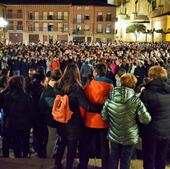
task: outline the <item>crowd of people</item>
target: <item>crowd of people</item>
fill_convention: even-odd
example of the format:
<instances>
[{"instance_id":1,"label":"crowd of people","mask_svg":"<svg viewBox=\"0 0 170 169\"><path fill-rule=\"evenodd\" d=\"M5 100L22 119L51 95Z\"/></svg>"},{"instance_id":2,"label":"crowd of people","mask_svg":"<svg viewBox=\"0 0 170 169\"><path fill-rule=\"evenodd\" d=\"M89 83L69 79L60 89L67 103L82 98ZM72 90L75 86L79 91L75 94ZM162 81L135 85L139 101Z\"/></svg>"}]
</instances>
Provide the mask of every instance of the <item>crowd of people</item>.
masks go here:
<instances>
[{"instance_id":1,"label":"crowd of people","mask_svg":"<svg viewBox=\"0 0 170 169\"><path fill-rule=\"evenodd\" d=\"M166 165L166 156L168 151L170 140L170 106L169 102L170 98L170 43L127 43L121 42L104 44L104 43L59 42L58 42L54 44L32 44L28 45L20 44L11 44L7 45L0 43L0 97L1 119L2 153L3 157L9 157L9 149L12 148L16 158L25 158L30 157L30 133L33 133L33 147L39 158L54 158L56 169L63 169L62 158L67 146L66 169L72 169L74 160L78 156L80 162L77 169L88 169L88 162L91 157L101 158L102 169L118 169L119 159L121 169L129 169L131 159L135 149L135 144L142 138L143 165L144 169L165 169ZM66 125L55 121L52 115L52 108L56 95L64 95L68 95L70 110L74 113Z\"/></svg>"}]
</instances>

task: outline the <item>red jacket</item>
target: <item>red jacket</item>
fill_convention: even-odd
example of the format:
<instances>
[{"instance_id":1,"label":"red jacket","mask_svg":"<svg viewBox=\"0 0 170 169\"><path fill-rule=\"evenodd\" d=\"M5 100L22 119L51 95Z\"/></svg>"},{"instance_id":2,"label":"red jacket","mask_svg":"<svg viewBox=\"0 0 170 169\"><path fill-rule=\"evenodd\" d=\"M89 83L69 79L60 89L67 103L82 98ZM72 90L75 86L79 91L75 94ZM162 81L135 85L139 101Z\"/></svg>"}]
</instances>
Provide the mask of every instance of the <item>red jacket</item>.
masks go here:
<instances>
[{"instance_id":1,"label":"red jacket","mask_svg":"<svg viewBox=\"0 0 170 169\"><path fill-rule=\"evenodd\" d=\"M109 94L109 92L112 88L112 84L107 82L93 80L87 85L86 85L85 89L85 93L91 103L96 104L104 104L105 101ZM109 123L103 121L101 115L99 113L95 113L87 112L81 107L80 106L80 111L84 121L84 125L87 127L92 128L107 128L109 125Z\"/></svg>"},{"instance_id":2,"label":"red jacket","mask_svg":"<svg viewBox=\"0 0 170 169\"><path fill-rule=\"evenodd\" d=\"M51 71L53 71L60 68L60 64L58 60L52 60L51 65L50 64Z\"/></svg>"}]
</instances>

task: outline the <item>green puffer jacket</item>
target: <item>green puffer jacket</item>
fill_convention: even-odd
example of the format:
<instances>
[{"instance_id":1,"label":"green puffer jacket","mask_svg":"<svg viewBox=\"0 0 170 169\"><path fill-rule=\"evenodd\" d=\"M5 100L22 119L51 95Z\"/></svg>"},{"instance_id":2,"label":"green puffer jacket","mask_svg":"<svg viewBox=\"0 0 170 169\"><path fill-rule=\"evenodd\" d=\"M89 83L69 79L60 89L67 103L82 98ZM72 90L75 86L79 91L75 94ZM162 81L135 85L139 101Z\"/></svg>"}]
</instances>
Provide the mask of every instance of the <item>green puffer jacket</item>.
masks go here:
<instances>
[{"instance_id":1,"label":"green puffer jacket","mask_svg":"<svg viewBox=\"0 0 170 169\"><path fill-rule=\"evenodd\" d=\"M125 87L117 87L113 89L112 89L110 93L109 99L107 99L105 103L101 114L104 121L109 121L110 123L109 131L108 132L108 136L109 140L115 142L119 144L128 145L137 143L139 138L137 121L141 122L139 123L147 124L151 121L151 117L144 105L141 101L139 97L137 97L133 89Z\"/></svg>"}]
</instances>

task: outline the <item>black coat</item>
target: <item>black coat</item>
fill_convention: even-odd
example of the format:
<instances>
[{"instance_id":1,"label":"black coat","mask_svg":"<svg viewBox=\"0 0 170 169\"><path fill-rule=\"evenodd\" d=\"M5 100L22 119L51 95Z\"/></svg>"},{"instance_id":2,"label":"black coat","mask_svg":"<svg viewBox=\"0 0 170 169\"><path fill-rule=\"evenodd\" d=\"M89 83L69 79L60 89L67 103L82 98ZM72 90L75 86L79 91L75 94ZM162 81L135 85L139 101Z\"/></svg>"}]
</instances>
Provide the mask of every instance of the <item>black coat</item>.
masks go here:
<instances>
[{"instance_id":1,"label":"black coat","mask_svg":"<svg viewBox=\"0 0 170 169\"><path fill-rule=\"evenodd\" d=\"M40 114L45 114L42 116L45 116L46 124L51 127L56 128L57 128L58 124L57 126L58 123L54 120L53 121L52 110L53 105L56 95L54 89L54 88L49 85L48 84L47 88L45 88L41 95L40 102L40 109L42 113Z\"/></svg>"},{"instance_id":2,"label":"black coat","mask_svg":"<svg viewBox=\"0 0 170 169\"><path fill-rule=\"evenodd\" d=\"M3 109L4 113L5 127L10 129L11 130L27 130L31 128L32 127L33 115L33 111L32 106L33 108L31 97L27 94L24 92L20 91L10 91L2 93L1 92L0 97L1 105Z\"/></svg>"},{"instance_id":3,"label":"black coat","mask_svg":"<svg viewBox=\"0 0 170 169\"><path fill-rule=\"evenodd\" d=\"M141 127L141 132L142 136L148 135L146 136L152 136L158 138L170 139L170 83L168 80L164 79L156 79L147 84L145 91L144 89L141 95L141 99L145 105L150 114L152 118L151 122L149 125Z\"/></svg>"},{"instance_id":4,"label":"black coat","mask_svg":"<svg viewBox=\"0 0 170 169\"><path fill-rule=\"evenodd\" d=\"M45 87L40 84L40 82L39 82L35 79L31 81L29 87L28 92L32 98L33 102L34 112L34 120L33 118L34 127L38 127L45 126L46 124L45 119L45 115L41 113L43 112L40 111L40 107L39 100L40 102L40 97Z\"/></svg>"}]
</instances>

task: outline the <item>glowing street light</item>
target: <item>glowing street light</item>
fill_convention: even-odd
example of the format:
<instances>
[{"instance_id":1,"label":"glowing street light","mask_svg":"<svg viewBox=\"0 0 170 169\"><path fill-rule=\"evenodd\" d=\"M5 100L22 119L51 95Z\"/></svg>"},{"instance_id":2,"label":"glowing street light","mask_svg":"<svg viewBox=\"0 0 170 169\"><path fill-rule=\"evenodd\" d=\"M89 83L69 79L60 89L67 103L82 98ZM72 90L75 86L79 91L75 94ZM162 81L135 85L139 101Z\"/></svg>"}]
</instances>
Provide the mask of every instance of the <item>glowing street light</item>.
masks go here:
<instances>
[{"instance_id":1,"label":"glowing street light","mask_svg":"<svg viewBox=\"0 0 170 169\"><path fill-rule=\"evenodd\" d=\"M0 28L5 28L8 24L8 23L4 18L0 17Z\"/></svg>"},{"instance_id":2,"label":"glowing street light","mask_svg":"<svg viewBox=\"0 0 170 169\"><path fill-rule=\"evenodd\" d=\"M116 24L117 29L121 29L125 27L126 23L124 20L119 20Z\"/></svg>"},{"instance_id":3,"label":"glowing street light","mask_svg":"<svg viewBox=\"0 0 170 169\"><path fill-rule=\"evenodd\" d=\"M119 39L122 40L123 38L122 39L123 33L123 29L125 29L126 23L126 21L121 19L117 21L116 24L116 29L120 32L120 36Z\"/></svg>"},{"instance_id":4,"label":"glowing street light","mask_svg":"<svg viewBox=\"0 0 170 169\"><path fill-rule=\"evenodd\" d=\"M2 37L5 42L5 32L4 28L7 28L5 27L9 24L8 23L4 18L0 17L0 33L2 31L3 34ZM1 38L0 37L0 39L1 39Z\"/></svg>"}]
</instances>

